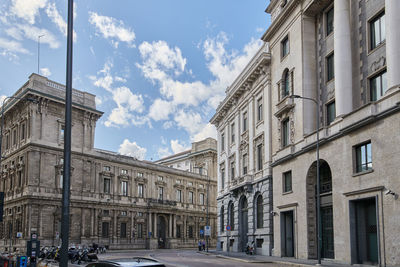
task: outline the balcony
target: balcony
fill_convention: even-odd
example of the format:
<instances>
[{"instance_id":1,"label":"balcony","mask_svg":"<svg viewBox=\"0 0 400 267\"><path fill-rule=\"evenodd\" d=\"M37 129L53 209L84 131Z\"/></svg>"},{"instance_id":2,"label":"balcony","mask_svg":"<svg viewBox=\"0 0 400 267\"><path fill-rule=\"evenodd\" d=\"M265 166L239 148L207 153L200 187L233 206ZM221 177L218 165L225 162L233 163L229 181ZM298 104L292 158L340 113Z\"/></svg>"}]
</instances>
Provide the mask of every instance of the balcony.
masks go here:
<instances>
[{"instance_id":1,"label":"balcony","mask_svg":"<svg viewBox=\"0 0 400 267\"><path fill-rule=\"evenodd\" d=\"M284 98L276 105L277 111L274 115L276 116L274 117L281 117L282 114L288 111L294 107L295 105L293 99L287 96Z\"/></svg>"},{"instance_id":2,"label":"balcony","mask_svg":"<svg viewBox=\"0 0 400 267\"><path fill-rule=\"evenodd\" d=\"M156 206L160 205L165 206L176 206L177 204L177 202L175 201L159 199L148 198L147 201L148 206Z\"/></svg>"}]
</instances>

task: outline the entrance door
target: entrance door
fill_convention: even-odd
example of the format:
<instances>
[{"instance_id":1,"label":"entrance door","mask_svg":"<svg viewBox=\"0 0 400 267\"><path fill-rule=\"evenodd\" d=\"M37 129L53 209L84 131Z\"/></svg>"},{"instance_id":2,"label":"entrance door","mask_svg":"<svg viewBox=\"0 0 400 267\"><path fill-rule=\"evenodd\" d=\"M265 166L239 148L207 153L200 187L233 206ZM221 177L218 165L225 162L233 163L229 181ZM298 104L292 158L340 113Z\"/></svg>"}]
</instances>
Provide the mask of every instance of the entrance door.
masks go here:
<instances>
[{"instance_id":1,"label":"entrance door","mask_svg":"<svg viewBox=\"0 0 400 267\"><path fill-rule=\"evenodd\" d=\"M157 227L158 231L158 248L162 248L161 249L165 248L166 240L166 229L167 227L165 219L163 216L159 216L158 219L158 223Z\"/></svg>"},{"instance_id":2,"label":"entrance door","mask_svg":"<svg viewBox=\"0 0 400 267\"><path fill-rule=\"evenodd\" d=\"M243 196L241 203L240 208L241 206L240 212L241 216L240 221L240 239L241 247L242 251L245 251L247 246L248 240L248 206L247 199L244 197Z\"/></svg>"},{"instance_id":3,"label":"entrance door","mask_svg":"<svg viewBox=\"0 0 400 267\"><path fill-rule=\"evenodd\" d=\"M363 199L365 200L354 201L351 217L353 218L353 226L355 223L355 231L352 226L351 228L353 232L352 236L355 236L355 246L352 246L352 249L356 251L355 263L364 264L377 264L379 256L378 249L378 242L376 206L376 198Z\"/></svg>"},{"instance_id":4,"label":"entrance door","mask_svg":"<svg viewBox=\"0 0 400 267\"><path fill-rule=\"evenodd\" d=\"M281 239L282 243L281 244L282 256L289 257L294 257L294 227L293 221L294 217L293 215L293 211L288 211L286 212L282 212L281 215Z\"/></svg>"},{"instance_id":5,"label":"entrance door","mask_svg":"<svg viewBox=\"0 0 400 267\"><path fill-rule=\"evenodd\" d=\"M334 258L334 247L333 218L333 211L332 206L329 206L325 207L321 207L321 211L322 233L322 252L321 254L322 258Z\"/></svg>"}]
</instances>

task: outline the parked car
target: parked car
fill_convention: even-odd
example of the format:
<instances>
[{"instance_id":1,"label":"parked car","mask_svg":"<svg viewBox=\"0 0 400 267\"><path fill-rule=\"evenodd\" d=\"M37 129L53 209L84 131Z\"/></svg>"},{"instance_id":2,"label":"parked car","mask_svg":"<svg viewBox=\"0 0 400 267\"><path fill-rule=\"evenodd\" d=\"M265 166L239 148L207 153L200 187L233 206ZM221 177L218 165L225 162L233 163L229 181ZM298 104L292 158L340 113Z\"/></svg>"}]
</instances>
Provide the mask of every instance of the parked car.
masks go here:
<instances>
[{"instance_id":1,"label":"parked car","mask_svg":"<svg viewBox=\"0 0 400 267\"><path fill-rule=\"evenodd\" d=\"M135 257L131 258L116 259L108 260L104 260L96 262L90 263L85 267L135 267L139 266L139 267L143 266L162 267L166 267L165 265L152 258L140 257Z\"/></svg>"}]
</instances>

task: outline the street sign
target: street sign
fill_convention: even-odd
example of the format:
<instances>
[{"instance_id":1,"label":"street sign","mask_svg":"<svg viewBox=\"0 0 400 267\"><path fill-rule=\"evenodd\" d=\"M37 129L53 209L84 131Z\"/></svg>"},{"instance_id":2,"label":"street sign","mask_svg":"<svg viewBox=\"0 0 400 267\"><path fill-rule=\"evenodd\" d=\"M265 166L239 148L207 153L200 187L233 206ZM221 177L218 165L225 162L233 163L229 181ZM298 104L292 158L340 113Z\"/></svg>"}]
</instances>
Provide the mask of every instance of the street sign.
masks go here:
<instances>
[{"instance_id":1,"label":"street sign","mask_svg":"<svg viewBox=\"0 0 400 267\"><path fill-rule=\"evenodd\" d=\"M211 236L211 226L205 226L204 232L205 234L205 236Z\"/></svg>"},{"instance_id":2,"label":"street sign","mask_svg":"<svg viewBox=\"0 0 400 267\"><path fill-rule=\"evenodd\" d=\"M200 229L200 235L204 235L204 230L202 229Z\"/></svg>"},{"instance_id":3,"label":"street sign","mask_svg":"<svg viewBox=\"0 0 400 267\"><path fill-rule=\"evenodd\" d=\"M230 231L231 230L231 226L229 225L227 225L226 228L227 231Z\"/></svg>"}]
</instances>

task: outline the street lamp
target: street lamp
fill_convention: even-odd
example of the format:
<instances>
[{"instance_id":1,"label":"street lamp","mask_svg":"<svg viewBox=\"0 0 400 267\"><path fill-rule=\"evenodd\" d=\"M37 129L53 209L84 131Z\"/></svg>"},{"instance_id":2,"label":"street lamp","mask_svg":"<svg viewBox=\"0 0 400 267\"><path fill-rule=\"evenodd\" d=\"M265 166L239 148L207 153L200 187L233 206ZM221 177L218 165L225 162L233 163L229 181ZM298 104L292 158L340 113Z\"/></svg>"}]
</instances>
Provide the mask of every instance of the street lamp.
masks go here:
<instances>
[{"instance_id":1,"label":"street lamp","mask_svg":"<svg viewBox=\"0 0 400 267\"><path fill-rule=\"evenodd\" d=\"M316 129L317 139L316 144L316 148L317 176L317 184L316 188L317 202L317 255L318 263L320 266L321 262L321 249L322 239L321 228L320 207L320 174L319 145L319 131L320 125L319 121L320 117L319 112L319 101L312 98L305 97L298 95L290 95L292 96L288 96L293 99L296 98L308 100L313 101L316 105L317 112L316 113L317 128Z\"/></svg>"},{"instance_id":2,"label":"street lamp","mask_svg":"<svg viewBox=\"0 0 400 267\"><path fill-rule=\"evenodd\" d=\"M1 111L1 115L0 132L0 175L2 175L2 139L3 135L4 117L4 108L6 100L11 99L22 100L37 103L37 101L36 99L25 97L27 98L21 97L8 96L3 99ZM9 230L10 240L10 249L9 253L11 253L12 245L12 229L10 226ZM2 218L0 218L0 221L2 221Z\"/></svg>"}]
</instances>

